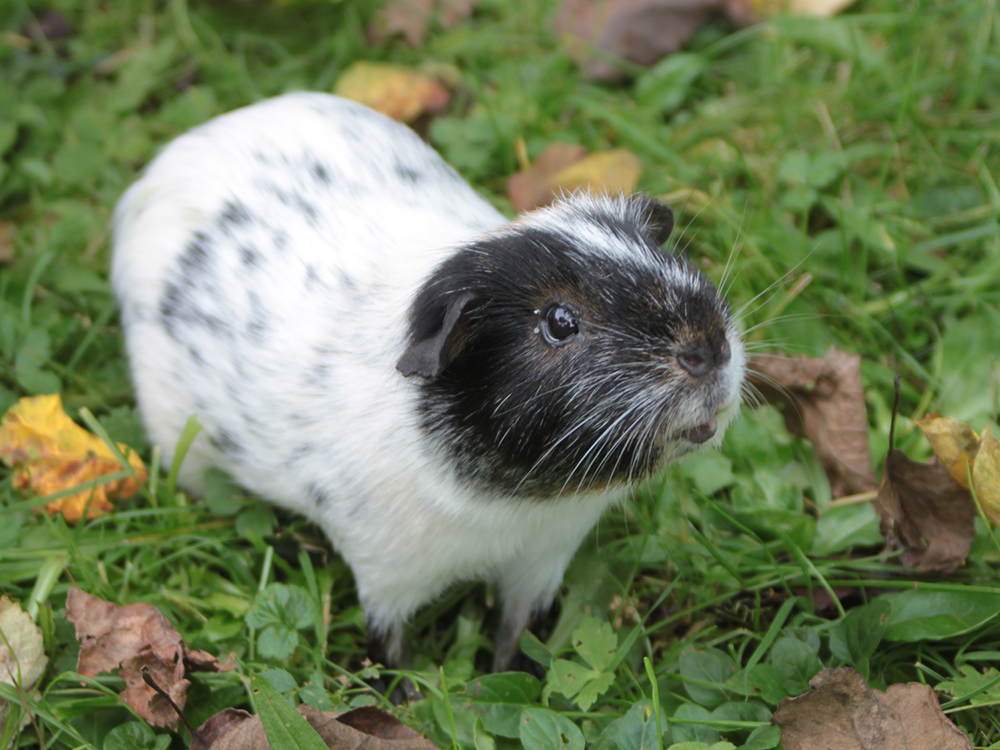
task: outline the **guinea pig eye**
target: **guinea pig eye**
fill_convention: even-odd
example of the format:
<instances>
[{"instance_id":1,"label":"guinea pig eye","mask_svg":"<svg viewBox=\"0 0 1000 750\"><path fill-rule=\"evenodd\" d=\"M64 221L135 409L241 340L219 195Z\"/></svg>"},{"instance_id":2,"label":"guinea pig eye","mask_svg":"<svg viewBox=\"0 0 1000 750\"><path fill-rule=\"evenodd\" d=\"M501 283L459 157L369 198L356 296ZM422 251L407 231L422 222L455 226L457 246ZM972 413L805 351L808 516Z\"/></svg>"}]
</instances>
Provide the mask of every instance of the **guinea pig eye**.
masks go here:
<instances>
[{"instance_id":1,"label":"guinea pig eye","mask_svg":"<svg viewBox=\"0 0 1000 750\"><path fill-rule=\"evenodd\" d=\"M549 309L544 318L543 332L547 340L554 344L561 343L579 332L579 327L572 312L562 305L556 305Z\"/></svg>"}]
</instances>

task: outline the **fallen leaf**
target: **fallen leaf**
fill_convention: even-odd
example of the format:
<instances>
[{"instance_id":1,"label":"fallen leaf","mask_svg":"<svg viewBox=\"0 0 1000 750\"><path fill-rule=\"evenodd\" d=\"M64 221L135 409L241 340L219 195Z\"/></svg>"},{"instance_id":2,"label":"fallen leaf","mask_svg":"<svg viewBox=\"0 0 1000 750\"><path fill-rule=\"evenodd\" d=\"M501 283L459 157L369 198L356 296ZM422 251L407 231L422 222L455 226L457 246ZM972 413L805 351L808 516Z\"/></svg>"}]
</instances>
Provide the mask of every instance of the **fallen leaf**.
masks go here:
<instances>
[{"instance_id":1,"label":"fallen leaf","mask_svg":"<svg viewBox=\"0 0 1000 750\"><path fill-rule=\"evenodd\" d=\"M830 18L853 4L855 0L726 0L724 8L727 16L736 26L747 26L785 14Z\"/></svg>"},{"instance_id":2,"label":"fallen leaf","mask_svg":"<svg viewBox=\"0 0 1000 750\"><path fill-rule=\"evenodd\" d=\"M556 20L556 32L565 42L569 53L589 77L604 80L615 80L623 77L626 71L607 58L620 58L636 65L648 66L665 56L678 50L712 11L721 7L723 0L564 0Z\"/></svg>"},{"instance_id":3,"label":"fallen leaf","mask_svg":"<svg viewBox=\"0 0 1000 750\"><path fill-rule=\"evenodd\" d=\"M916 424L930 444L934 454L945 466L953 478L965 488L969 488L968 470L979 447L980 438L969 425L957 422L953 419L931 414L917 421Z\"/></svg>"},{"instance_id":4,"label":"fallen leaf","mask_svg":"<svg viewBox=\"0 0 1000 750\"><path fill-rule=\"evenodd\" d=\"M450 93L440 82L417 71L389 64L360 61L350 66L339 78L334 89L334 93L365 105L400 122L412 123L424 114L438 114L445 111L450 101Z\"/></svg>"},{"instance_id":5,"label":"fallen leaf","mask_svg":"<svg viewBox=\"0 0 1000 750\"><path fill-rule=\"evenodd\" d=\"M629 150L622 148L588 154L582 146L557 142L550 145L531 167L512 176L508 185L508 192L517 211L529 210L547 205L560 195L582 190L608 194L627 193L632 191L642 172L642 164L639 158Z\"/></svg>"},{"instance_id":6,"label":"fallen leaf","mask_svg":"<svg viewBox=\"0 0 1000 750\"><path fill-rule=\"evenodd\" d=\"M934 456L928 463L914 462L894 446L895 425L899 400L899 380L897 376L896 393L890 429L889 449L886 456L884 474L874 506L880 517L880 528L889 550L905 546L910 548L903 560L903 567L914 567L918 570L950 573L964 564L975 534L974 523L976 508L969 491L956 482L944 464Z\"/></svg>"},{"instance_id":7,"label":"fallen leaf","mask_svg":"<svg viewBox=\"0 0 1000 750\"><path fill-rule=\"evenodd\" d=\"M40 11L36 10L31 20L22 28L22 34L34 38L43 37L49 41L58 41L71 37L74 32L73 26L67 17L54 8L48 7Z\"/></svg>"},{"instance_id":8,"label":"fallen leaf","mask_svg":"<svg viewBox=\"0 0 1000 750\"><path fill-rule=\"evenodd\" d=\"M870 688L861 674L848 667L822 670L809 683L812 690L794 698L784 698L770 720L781 728L781 742L785 750L936 750L971 750L969 739L943 714L931 687L919 683L893 684L884 692Z\"/></svg>"},{"instance_id":9,"label":"fallen leaf","mask_svg":"<svg viewBox=\"0 0 1000 750\"><path fill-rule=\"evenodd\" d=\"M982 436L980 446L975 458L972 472L973 488L985 514L994 525L1000 526L1000 442L992 434L988 426Z\"/></svg>"},{"instance_id":10,"label":"fallen leaf","mask_svg":"<svg viewBox=\"0 0 1000 750\"><path fill-rule=\"evenodd\" d=\"M861 378L860 357L832 347L823 358L771 356L754 357L749 366L748 380L765 401L781 406L788 431L810 440L828 477L834 497L871 491L877 487L868 438L867 414Z\"/></svg>"},{"instance_id":11,"label":"fallen leaf","mask_svg":"<svg viewBox=\"0 0 1000 750\"><path fill-rule=\"evenodd\" d=\"M5 265L9 264L13 261L15 256L14 245L14 240L17 233L17 229L16 225L10 222L0 221L0 265Z\"/></svg>"},{"instance_id":12,"label":"fallen leaf","mask_svg":"<svg viewBox=\"0 0 1000 750\"><path fill-rule=\"evenodd\" d=\"M33 623L29 615L23 612L19 604L4 596L0 596L0 667L0 682L9 685L17 685L20 691L26 694L31 694L44 671L48 660L44 652L43 637L40 628ZM0 727L5 726L10 712L10 703L0 696ZM26 712L19 723L22 728L28 724L29 717Z\"/></svg>"},{"instance_id":13,"label":"fallen leaf","mask_svg":"<svg viewBox=\"0 0 1000 750\"><path fill-rule=\"evenodd\" d=\"M226 671L233 668L234 655L230 655L225 665L205 652L189 649L171 623L152 605L142 602L119 606L71 587L68 594L66 618L75 625L77 638L81 643L77 671L81 676L90 677L117 669L126 686L120 697L141 717L152 725L176 729L179 716L164 698L142 679L142 671L144 667L155 682L181 710L184 706L190 681L185 679L186 667L206 671Z\"/></svg>"},{"instance_id":14,"label":"fallen leaf","mask_svg":"<svg viewBox=\"0 0 1000 750\"><path fill-rule=\"evenodd\" d=\"M232 708L226 708L211 717L197 729L193 735L189 750L209 750L214 747L214 743L235 729L246 721L255 720L254 716L245 710Z\"/></svg>"},{"instance_id":15,"label":"fallen leaf","mask_svg":"<svg viewBox=\"0 0 1000 750\"><path fill-rule=\"evenodd\" d=\"M35 494L41 496L68 489L121 470L121 465L107 444L73 422L63 409L60 396L55 394L22 398L5 414L0 425L0 459L15 469L13 486L21 490L29 489ZM79 521L89 502L87 518L91 519L112 510L111 500L127 498L138 492L147 475L143 462L136 453L123 444L118 444L119 451L125 454L139 481L132 477L107 482L48 503L45 509L51 514L62 513L68 522Z\"/></svg>"},{"instance_id":16,"label":"fallen leaf","mask_svg":"<svg viewBox=\"0 0 1000 750\"><path fill-rule=\"evenodd\" d=\"M439 26L444 29L452 28L460 22L470 17L477 0L392 0L385 4L367 30L368 40L374 44L378 44L395 35L401 35L410 46L419 47L425 39L431 20L436 20Z\"/></svg>"},{"instance_id":17,"label":"fallen leaf","mask_svg":"<svg viewBox=\"0 0 1000 750\"><path fill-rule=\"evenodd\" d=\"M365 707L338 714L329 712L321 712L307 704L300 704L296 709L316 731L329 748L339 750L436 750L436 746L390 714L374 707ZM217 737L210 746L211 750L270 750L259 716L253 716L241 722L237 722L229 732ZM201 750L205 747L192 744L192 750Z\"/></svg>"},{"instance_id":18,"label":"fallen leaf","mask_svg":"<svg viewBox=\"0 0 1000 750\"><path fill-rule=\"evenodd\" d=\"M561 170L583 159L588 152L584 146L555 141L547 147L531 166L511 176L508 183L508 192L514 207L519 213L546 205L552 201L554 196L552 177Z\"/></svg>"}]
</instances>

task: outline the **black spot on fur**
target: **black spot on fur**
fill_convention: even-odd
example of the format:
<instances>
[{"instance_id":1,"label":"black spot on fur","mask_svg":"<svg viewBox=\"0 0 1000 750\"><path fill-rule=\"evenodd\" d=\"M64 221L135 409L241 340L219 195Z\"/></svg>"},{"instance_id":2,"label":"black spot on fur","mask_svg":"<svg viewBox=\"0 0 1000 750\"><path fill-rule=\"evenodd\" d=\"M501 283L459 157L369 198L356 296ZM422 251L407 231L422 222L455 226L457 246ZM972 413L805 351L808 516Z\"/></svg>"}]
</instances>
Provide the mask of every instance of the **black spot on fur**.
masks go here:
<instances>
[{"instance_id":1,"label":"black spot on fur","mask_svg":"<svg viewBox=\"0 0 1000 750\"><path fill-rule=\"evenodd\" d=\"M231 456L237 456L245 452L245 447L229 432L223 428L219 428L214 435L210 435L209 440L212 445L224 453Z\"/></svg>"},{"instance_id":2,"label":"black spot on fur","mask_svg":"<svg viewBox=\"0 0 1000 750\"><path fill-rule=\"evenodd\" d=\"M244 266L249 267L260 267L262 260L262 255L251 245L242 245L239 250L241 260Z\"/></svg>"},{"instance_id":3,"label":"black spot on fur","mask_svg":"<svg viewBox=\"0 0 1000 750\"><path fill-rule=\"evenodd\" d=\"M331 178L329 172L319 161L313 163L310 171L317 182L324 185L329 185L331 182Z\"/></svg>"},{"instance_id":4,"label":"black spot on fur","mask_svg":"<svg viewBox=\"0 0 1000 750\"><path fill-rule=\"evenodd\" d=\"M185 274L192 274L204 272L210 265L210 252L211 246L209 238L203 232L196 232L186 246L184 251L178 260Z\"/></svg>"},{"instance_id":5,"label":"black spot on fur","mask_svg":"<svg viewBox=\"0 0 1000 750\"><path fill-rule=\"evenodd\" d=\"M328 493L314 483L310 483L306 488L306 492L310 500L317 508L321 508L331 502L331 499Z\"/></svg>"},{"instance_id":6,"label":"black spot on fur","mask_svg":"<svg viewBox=\"0 0 1000 750\"><path fill-rule=\"evenodd\" d=\"M394 170L396 174L402 181L415 185L422 181L424 176L419 172L411 167L398 161L394 165Z\"/></svg>"},{"instance_id":7,"label":"black spot on fur","mask_svg":"<svg viewBox=\"0 0 1000 750\"><path fill-rule=\"evenodd\" d=\"M244 205L238 201L228 201L219 215L217 223L221 229L225 230L231 227L242 227L251 223L251 218Z\"/></svg>"}]
</instances>

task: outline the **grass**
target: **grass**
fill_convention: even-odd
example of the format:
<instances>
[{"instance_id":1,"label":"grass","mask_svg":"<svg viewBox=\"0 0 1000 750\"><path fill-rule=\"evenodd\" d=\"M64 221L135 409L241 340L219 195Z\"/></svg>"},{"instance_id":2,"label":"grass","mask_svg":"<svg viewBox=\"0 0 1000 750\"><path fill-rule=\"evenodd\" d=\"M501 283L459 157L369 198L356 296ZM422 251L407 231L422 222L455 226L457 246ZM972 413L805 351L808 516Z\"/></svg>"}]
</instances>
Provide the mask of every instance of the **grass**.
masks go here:
<instances>
[{"instance_id":1,"label":"grass","mask_svg":"<svg viewBox=\"0 0 1000 750\"><path fill-rule=\"evenodd\" d=\"M734 254L729 294L755 348L821 355L830 345L861 354L876 466L886 450L893 375L903 375L903 417L934 410L980 427L997 422L1000 337L1000 31L995 0L934 3L864 0L834 20L787 19L735 32L718 19L705 24L682 52L614 86L584 81L552 32L553 2L481 0L471 21L432 33L420 48L366 45L363 31L374 10L355 0L240 5L223 2L55 0L75 29L69 38L51 41L23 36L29 6L20 0L0 6L0 221L13 259L0 270L0 408L27 394L61 391L70 414L87 407L112 437L151 457L134 404L107 274L109 212L142 165L173 135L229 109L291 89L329 90L344 67L359 59L454 65L463 83L451 111L430 126L432 143L492 201L509 213L504 187L521 143L534 158L553 140L632 149L645 165L641 188L668 198L678 211L677 243L717 280ZM548 671L544 706L535 701L542 687L526 677L480 679L489 660L493 593L481 587L464 587L418 616L410 630L415 678L428 698L397 713L443 747L653 747L694 740L766 748L777 742L765 725L778 700L801 689L819 666L854 665L876 687L916 680L941 689L947 711L978 747L1000 747L1000 697L994 664L1000 657L998 549L982 524L966 568L951 576L913 576L881 557L877 521L870 506L830 507L830 488L808 444L789 436L775 411L747 408L720 452L696 456L648 483L622 511L607 516L581 549L566 577L561 610L545 637L523 645ZM194 677L186 713L195 726L223 706L250 704L244 677L262 672L282 693L327 709L372 701L362 688L363 620L348 571L309 524L247 498L217 476L205 503L171 492L163 476L154 489L104 519L76 526L31 513L37 504L0 484L0 591L29 607L43 628L50 665L42 682L35 723L18 736L19 747L115 747L135 719L115 698L123 683L105 674L82 687L74 672L77 646L63 609L70 584L117 603L148 601L160 608L194 647L239 655L239 672ZM918 459L929 452L904 418L896 444ZM965 612L946 626L929 615Z\"/></svg>"}]
</instances>

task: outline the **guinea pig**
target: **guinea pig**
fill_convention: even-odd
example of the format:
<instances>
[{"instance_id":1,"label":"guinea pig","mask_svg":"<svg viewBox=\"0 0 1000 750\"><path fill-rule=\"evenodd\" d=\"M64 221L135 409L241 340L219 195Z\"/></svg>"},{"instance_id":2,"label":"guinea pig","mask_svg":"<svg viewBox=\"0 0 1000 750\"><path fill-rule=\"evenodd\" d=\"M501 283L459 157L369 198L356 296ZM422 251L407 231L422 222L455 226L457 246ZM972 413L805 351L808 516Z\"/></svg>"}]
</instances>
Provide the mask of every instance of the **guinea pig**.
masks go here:
<instances>
[{"instance_id":1,"label":"guinea pig","mask_svg":"<svg viewBox=\"0 0 1000 750\"><path fill-rule=\"evenodd\" d=\"M169 466L180 432L193 413L203 427L182 464L181 484L197 494L204 470L215 466L260 497L306 515L320 525L354 573L373 658L398 667L403 654L403 626L411 614L457 582L483 578L498 585L502 608L493 668L508 668L530 617L551 604L573 553L604 511L666 462L719 441L739 407L747 357L728 305L705 276L685 259L660 248L674 227L672 211L644 194L614 197L578 193L508 222L410 129L356 103L320 93L294 93L257 103L201 125L168 144L121 198L114 215L112 275L140 408L150 437Z\"/></svg>"}]
</instances>

